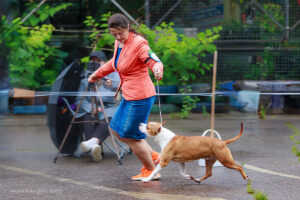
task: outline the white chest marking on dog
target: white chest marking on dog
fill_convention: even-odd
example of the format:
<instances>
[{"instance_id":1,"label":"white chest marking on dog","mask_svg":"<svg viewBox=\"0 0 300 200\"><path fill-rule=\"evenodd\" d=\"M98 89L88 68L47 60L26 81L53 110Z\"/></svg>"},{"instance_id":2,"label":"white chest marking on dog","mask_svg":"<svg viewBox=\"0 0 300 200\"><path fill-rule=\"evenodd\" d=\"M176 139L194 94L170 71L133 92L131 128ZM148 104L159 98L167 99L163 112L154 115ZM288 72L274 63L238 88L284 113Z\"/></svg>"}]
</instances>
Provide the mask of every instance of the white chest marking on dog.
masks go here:
<instances>
[{"instance_id":1,"label":"white chest marking on dog","mask_svg":"<svg viewBox=\"0 0 300 200\"><path fill-rule=\"evenodd\" d=\"M168 143L172 140L175 135L174 133L167 129L163 127L162 126L160 133L155 136L154 141L160 145L161 149L161 151L163 150Z\"/></svg>"}]
</instances>

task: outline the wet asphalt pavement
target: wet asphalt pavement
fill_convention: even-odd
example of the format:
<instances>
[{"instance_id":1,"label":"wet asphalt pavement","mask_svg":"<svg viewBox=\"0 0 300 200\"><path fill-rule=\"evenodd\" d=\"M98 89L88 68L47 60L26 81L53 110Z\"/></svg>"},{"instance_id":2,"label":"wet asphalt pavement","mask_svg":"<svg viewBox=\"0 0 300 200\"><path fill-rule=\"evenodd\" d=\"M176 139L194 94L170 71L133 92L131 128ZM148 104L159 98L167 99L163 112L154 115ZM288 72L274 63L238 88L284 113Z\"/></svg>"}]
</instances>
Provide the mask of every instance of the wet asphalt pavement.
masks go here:
<instances>
[{"instance_id":1,"label":"wet asphalt pavement","mask_svg":"<svg viewBox=\"0 0 300 200\"><path fill-rule=\"evenodd\" d=\"M130 181L130 177L138 173L141 166L134 154L125 154L121 165L118 164L116 157L108 148L104 147L104 159L98 163L93 162L89 156L84 156L80 158L66 157L59 157L57 163L53 164L53 159L56 155L57 150L50 139L49 131L46 122L46 115L0 115L0 199L6 200L10 199L14 200L23 199L37 200L44 199L81 199L85 200L94 199L179 199L214 199L243 200L254 199L247 191L247 183L238 172L224 167L213 167L213 176L199 184L181 177L176 163L172 162L160 172L162 176L160 180L147 183ZM291 151L292 143L289 136L293 134L292 130L286 126L287 121L300 130L300 115L273 115L264 120L258 119L256 115L251 115L244 113L216 114L215 127L224 140L235 136L240 132L240 123L244 122L244 135L237 141L228 145L235 160L243 166L246 173L252 181L252 187L266 194L270 200L295 200L300 199L300 163ZM163 119L169 121L165 126L177 134L194 136L202 134L205 130L210 128L210 119L200 114L192 114L190 118L186 120L171 119L169 115L163 115ZM199 167L198 161L187 163L187 173L199 177L205 173L205 167ZM148 140L151 145L155 150L159 151L159 146L152 141ZM159 115L151 114L150 119L159 122ZM110 136L106 142L111 143Z\"/></svg>"}]
</instances>

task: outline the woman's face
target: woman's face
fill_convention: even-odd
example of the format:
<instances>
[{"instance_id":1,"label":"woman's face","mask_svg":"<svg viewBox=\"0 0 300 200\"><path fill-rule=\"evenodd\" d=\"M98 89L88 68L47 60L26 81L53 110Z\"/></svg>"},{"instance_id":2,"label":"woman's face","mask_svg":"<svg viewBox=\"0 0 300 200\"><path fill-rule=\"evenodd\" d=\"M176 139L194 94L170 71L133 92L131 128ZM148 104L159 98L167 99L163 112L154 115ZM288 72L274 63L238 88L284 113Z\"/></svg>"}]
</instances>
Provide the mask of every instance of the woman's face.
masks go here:
<instances>
[{"instance_id":1,"label":"woman's face","mask_svg":"<svg viewBox=\"0 0 300 200\"><path fill-rule=\"evenodd\" d=\"M112 34L119 43L123 43L123 45L128 38L129 36L129 27L127 28L109 28L110 33Z\"/></svg>"}]
</instances>

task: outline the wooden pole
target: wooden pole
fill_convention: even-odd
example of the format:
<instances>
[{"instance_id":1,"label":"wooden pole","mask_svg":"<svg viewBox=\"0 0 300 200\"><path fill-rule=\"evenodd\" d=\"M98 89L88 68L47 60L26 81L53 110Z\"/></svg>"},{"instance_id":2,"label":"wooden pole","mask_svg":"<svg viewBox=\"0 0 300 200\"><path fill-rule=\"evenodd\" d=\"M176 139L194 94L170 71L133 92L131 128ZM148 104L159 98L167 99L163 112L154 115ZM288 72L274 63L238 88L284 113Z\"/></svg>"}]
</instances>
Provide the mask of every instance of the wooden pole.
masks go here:
<instances>
[{"instance_id":1,"label":"wooden pole","mask_svg":"<svg viewBox=\"0 0 300 200\"><path fill-rule=\"evenodd\" d=\"M217 51L214 51L214 55L213 68L213 75L212 88L211 105L211 137L214 137L214 125L215 109L215 96L216 80L217 64L217 59L218 55Z\"/></svg>"}]
</instances>

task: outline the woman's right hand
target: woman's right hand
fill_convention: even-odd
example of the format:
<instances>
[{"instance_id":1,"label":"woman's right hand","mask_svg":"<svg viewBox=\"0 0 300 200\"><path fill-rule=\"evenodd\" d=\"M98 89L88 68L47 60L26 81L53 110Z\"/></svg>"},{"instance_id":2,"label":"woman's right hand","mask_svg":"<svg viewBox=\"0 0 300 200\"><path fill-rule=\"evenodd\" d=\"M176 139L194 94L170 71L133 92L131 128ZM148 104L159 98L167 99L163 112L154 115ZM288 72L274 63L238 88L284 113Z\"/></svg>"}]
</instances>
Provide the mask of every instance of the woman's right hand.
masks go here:
<instances>
[{"instance_id":1,"label":"woman's right hand","mask_svg":"<svg viewBox=\"0 0 300 200\"><path fill-rule=\"evenodd\" d=\"M94 73L90 75L88 79L88 82L91 83L95 83L98 79L98 78Z\"/></svg>"}]
</instances>

